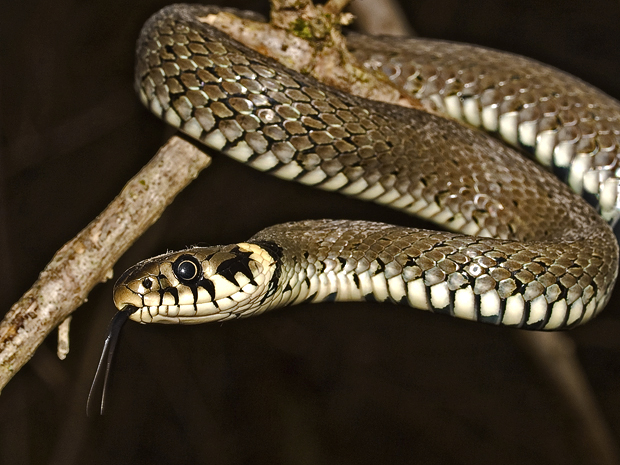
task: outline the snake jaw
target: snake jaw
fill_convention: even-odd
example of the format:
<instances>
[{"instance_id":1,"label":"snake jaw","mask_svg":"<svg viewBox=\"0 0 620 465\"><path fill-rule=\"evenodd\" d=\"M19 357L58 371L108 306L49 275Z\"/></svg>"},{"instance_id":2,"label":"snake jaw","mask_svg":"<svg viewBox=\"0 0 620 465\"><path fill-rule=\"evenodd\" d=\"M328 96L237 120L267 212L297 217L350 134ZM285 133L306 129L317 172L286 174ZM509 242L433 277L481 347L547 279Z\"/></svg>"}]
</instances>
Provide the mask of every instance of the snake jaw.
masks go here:
<instances>
[{"instance_id":1,"label":"snake jaw","mask_svg":"<svg viewBox=\"0 0 620 465\"><path fill-rule=\"evenodd\" d=\"M251 314L270 297L270 289L274 288L273 280L276 268L274 257L266 250L255 244L241 243L232 245L190 249L162 255L139 263L125 272L116 283L114 291L114 302L119 311L129 305L138 309L128 317L133 321L144 323L195 324L230 319Z\"/></svg>"}]
</instances>

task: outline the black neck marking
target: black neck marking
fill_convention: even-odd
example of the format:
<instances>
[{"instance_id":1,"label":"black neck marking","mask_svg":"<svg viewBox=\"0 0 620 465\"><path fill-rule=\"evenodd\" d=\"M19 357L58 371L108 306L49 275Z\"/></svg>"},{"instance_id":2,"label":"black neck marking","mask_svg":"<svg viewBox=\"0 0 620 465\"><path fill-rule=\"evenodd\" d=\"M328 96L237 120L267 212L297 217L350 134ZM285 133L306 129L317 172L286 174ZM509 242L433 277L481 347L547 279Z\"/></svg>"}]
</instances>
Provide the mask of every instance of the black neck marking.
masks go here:
<instances>
[{"instance_id":1,"label":"black neck marking","mask_svg":"<svg viewBox=\"0 0 620 465\"><path fill-rule=\"evenodd\" d=\"M275 263L275 269L272 278L268 284L266 293L261 301L261 305L270 297L275 294L278 287L282 269L282 264L281 260L283 256L283 249L275 243L270 241L262 241L253 241L253 243L266 250L273 259Z\"/></svg>"}]
</instances>

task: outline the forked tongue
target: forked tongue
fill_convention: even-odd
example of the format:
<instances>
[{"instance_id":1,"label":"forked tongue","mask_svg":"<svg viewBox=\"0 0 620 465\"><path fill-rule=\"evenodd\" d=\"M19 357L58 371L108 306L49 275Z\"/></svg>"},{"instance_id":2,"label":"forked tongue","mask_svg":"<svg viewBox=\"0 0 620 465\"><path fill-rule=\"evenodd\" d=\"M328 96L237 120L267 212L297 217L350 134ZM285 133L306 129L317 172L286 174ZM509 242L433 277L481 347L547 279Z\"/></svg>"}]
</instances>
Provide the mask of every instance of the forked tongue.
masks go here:
<instances>
[{"instance_id":1,"label":"forked tongue","mask_svg":"<svg viewBox=\"0 0 620 465\"><path fill-rule=\"evenodd\" d=\"M131 314L135 312L138 308L128 305L118 311L109 324L108 330L100 360L89 392L87 403L86 412L88 416L95 413L99 402L99 392L101 396L100 399L99 414L103 415L106 404L106 393L109 388L111 373L111 368L116 348L118 344L120 332L124 324Z\"/></svg>"}]
</instances>

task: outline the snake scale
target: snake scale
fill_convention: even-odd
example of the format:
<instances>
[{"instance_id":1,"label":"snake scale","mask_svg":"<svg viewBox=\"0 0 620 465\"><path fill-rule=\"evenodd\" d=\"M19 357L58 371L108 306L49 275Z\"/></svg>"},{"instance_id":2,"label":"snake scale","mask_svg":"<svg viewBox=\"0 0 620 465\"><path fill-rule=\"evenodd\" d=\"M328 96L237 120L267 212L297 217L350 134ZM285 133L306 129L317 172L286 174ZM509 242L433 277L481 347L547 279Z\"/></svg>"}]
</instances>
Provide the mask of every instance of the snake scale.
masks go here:
<instances>
[{"instance_id":1,"label":"snake scale","mask_svg":"<svg viewBox=\"0 0 620 465\"><path fill-rule=\"evenodd\" d=\"M326 301L386 301L475 321L538 330L566 329L585 322L600 312L609 300L618 271L618 245L611 227L590 205L550 173L554 172L595 206L610 224L618 217L618 178L615 173L620 143L620 103L573 77L526 58L466 45L418 39L398 40L352 36L350 49L366 66L383 69L399 86L433 109L432 113L366 100L335 90L260 55L198 19L218 9L195 5L173 5L158 12L144 26L137 45L136 87L143 103L156 115L198 141L248 165L281 178L375 202L432 220L451 232L438 232L364 221L316 220L282 224L266 228L245 242L218 247L196 247L148 259L127 270L116 283L113 300L119 311L111 326L97 376L107 358L108 370L119 328L127 318L144 323L197 323L229 320L292 304ZM533 154L548 171L488 135L455 122L454 117L484 129ZM441 110L453 120L435 115Z\"/></svg>"}]
</instances>

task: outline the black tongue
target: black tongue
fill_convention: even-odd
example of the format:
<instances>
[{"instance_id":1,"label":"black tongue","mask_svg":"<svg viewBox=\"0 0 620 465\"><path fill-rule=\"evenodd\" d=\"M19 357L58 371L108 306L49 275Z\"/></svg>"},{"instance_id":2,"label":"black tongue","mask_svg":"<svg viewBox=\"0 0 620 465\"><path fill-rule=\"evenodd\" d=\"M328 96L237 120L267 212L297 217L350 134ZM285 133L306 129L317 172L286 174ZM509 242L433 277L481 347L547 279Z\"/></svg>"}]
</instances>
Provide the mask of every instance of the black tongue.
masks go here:
<instances>
[{"instance_id":1,"label":"black tongue","mask_svg":"<svg viewBox=\"0 0 620 465\"><path fill-rule=\"evenodd\" d=\"M111 368L115 351L118 344L120 332L124 324L132 313L138 310L136 307L128 305L116 313L109 325L108 330L100 360L88 395L86 411L87 415L95 414L100 395L100 401L99 414L103 415L106 403L106 393L109 388L111 373Z\"/></svg>"}]
</instances>

